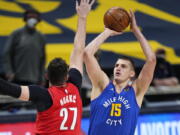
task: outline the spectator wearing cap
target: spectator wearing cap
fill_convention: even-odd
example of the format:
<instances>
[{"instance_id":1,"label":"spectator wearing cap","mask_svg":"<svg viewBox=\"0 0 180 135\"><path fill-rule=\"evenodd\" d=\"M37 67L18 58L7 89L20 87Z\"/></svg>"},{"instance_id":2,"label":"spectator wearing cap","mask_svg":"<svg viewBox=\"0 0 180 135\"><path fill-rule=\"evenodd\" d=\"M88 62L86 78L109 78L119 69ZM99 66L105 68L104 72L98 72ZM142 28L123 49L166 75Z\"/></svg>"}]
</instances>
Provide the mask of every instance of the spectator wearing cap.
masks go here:
<instances>
[{"instance_id":1,"label":"spectator wearing cap","mask_svg":"<svg viewBox=\"0 0 180 135\"><path fill-rule=\"evenodd\" d=\"M8 38L3 51L3 66L5 71L5 75L6 79L10 81L21 85L42 84L43 84L45 67L45 44L46 44L44 36L38 31L36 29L37 24L41 21L40 13L35 10L31 9L25 11L23 21L24 19L25 25L25 26L14 31Z\"/></svg>"},{"instance_id":2,"label":"spectator wearing cap","mask_svg":"<svg viewBox=\"0 0 180 135\"><path fill-rule=\"evenodd\" d=\"M173 69L171 64L165 59L166 57L166 51L163 49L158 49L156 52L157 63L156 65L155 72L154 76L153 83L155 86L176 86L180 83L178 83L178 79L175 77Z\"/></svg>"}]
</instances>

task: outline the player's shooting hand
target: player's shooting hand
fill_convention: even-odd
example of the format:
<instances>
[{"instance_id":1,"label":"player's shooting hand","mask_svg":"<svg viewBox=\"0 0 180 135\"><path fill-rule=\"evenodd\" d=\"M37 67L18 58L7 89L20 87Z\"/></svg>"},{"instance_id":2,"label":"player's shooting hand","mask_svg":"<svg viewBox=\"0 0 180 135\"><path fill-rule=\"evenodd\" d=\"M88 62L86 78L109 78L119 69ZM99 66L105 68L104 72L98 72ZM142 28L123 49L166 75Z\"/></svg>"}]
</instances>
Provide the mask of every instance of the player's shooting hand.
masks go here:
<instances>
[{"instance_id":1,"label":"player's shooting hand","mask_svg":"<svg viewBox=\"0 0 180 135\"><path fill-rule=\"evenodd\" d=\"M104 28L106 29L104 31L108 33L110 36L114 36L123 34L123 32L119 32L112 30L108 28Z\"/></svg>"},{"instance_id":2,"label":"player's shooting hand","mask_svg":"<svg viewBox=\"0 0 180 135\"><path fill-rule=\"evenodd\" d=\"M91 9L92 6L95 1L96 0L89 1L91 0L80 0L80 5L77 0L76 1L76 10L79 17L81 17L86 18Z\"/></svg>"},{"instance_id":3,"label":"player's shooting hand","mask_svg":"<svg viewBox=\"0 0 180 135\"><path fill-rule=\"evenodd\" d=\"M130 16L131 20L130 27L132 32L135 32L138 28L136 21L136 19L133 11L130 9Z\"/></svg>"}]
</instances>

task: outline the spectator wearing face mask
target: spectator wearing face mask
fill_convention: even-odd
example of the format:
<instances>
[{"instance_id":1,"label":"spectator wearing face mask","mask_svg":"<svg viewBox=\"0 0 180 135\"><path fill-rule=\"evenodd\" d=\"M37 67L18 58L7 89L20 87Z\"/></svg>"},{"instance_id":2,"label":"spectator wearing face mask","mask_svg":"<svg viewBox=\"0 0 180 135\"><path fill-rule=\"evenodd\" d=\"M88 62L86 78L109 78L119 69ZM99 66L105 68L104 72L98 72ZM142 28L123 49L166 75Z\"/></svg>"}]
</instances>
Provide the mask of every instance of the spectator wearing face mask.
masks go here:
<instances>
[{"instance_id":1,"label":"spectator wearing face mask","mask_svg":"<svg viewBox=\"0 0 180 135\"><path fill-rule=\"evenodd\" d=\"M40 13L38 11L31 9L32 10L27 10L24 14L24 18L25 26L21 28L14 31L9 37L5 45L3 55L3 66L5 71L5 75L6 79L12 82L23 85L37 84L41 84L43 83L43 79L45 68L45 39L43 35L38 31L36 29L37 24L41 21Z\"/></svg>"}]
</instances>

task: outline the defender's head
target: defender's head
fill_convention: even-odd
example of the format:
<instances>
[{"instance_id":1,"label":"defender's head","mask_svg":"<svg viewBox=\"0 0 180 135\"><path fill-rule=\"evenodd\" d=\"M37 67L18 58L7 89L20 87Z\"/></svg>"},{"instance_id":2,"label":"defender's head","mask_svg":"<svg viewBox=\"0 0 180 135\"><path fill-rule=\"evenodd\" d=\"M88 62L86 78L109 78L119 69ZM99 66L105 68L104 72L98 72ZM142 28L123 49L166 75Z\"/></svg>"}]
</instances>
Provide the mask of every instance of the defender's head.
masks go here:
<instances>
[{"instance_id":1,"label":"defender's head","mask_svg":"<svg viewBox=\"0 0 180 135\"><path fill-rule=\"evenodd\" d=\"M54 59L49 63L47 72L47 76L49 80L52 85L61 85L66 82L68 74L68 66L64 60L60 58L56 58Z\"/></svg>"},{"instance_id":2,"label":"defender's head","mask_svg":"<svg viewBox=\"0 0 180 135\"><path fill-rule=\"evenodd\" d=\"M135 77L135 66L133 60L128 57L121 57L123 58L119 58L116 63L115 65L113 75L114 73L114 80L118 82L123 82L127 81L127 80Z\"/></svg>"}]
</instances>

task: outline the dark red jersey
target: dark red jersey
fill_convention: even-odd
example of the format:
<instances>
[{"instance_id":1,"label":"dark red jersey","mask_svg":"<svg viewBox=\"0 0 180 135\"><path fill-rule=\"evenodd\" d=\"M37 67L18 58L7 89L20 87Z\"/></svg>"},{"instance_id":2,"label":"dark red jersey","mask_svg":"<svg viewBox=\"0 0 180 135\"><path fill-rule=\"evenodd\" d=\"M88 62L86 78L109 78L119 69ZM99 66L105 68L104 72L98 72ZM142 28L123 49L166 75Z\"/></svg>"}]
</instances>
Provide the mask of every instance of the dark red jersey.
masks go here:
<instances>
[{"instance_id":1,"label":"dark red jersey","mask_svg":"<svg viewBox=\"0 0 180 135\"><path fill-rule=\"evenodd\" d=\"M48 109L42 112L38 112L37 116L36 125L36 133L42 135L80 135L81 120L82 114L82 104L81 97L80 97L78 89L74 84L70 83L66 83L66 86L64 87L53 86L48 89L49 92L51 96L53 103L53 105Z\"/></svg>"}]
</instances>

